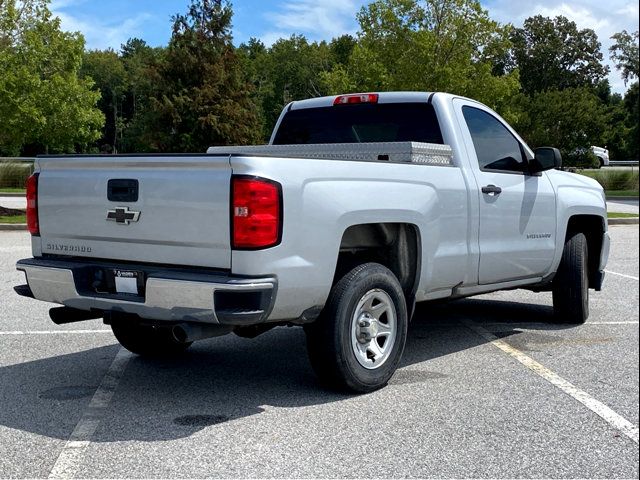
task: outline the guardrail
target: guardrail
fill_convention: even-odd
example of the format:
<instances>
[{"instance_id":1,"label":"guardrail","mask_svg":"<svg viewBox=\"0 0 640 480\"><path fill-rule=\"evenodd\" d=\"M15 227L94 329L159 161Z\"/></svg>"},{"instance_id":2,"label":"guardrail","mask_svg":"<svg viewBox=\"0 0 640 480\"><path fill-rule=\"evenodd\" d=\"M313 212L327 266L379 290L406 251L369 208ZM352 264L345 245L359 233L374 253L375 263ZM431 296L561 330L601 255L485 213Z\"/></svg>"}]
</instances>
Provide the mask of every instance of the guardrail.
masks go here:
<instances>
[{"instance_id":1,"label":"guardrail","mask_svg":"<svg viewBox=\"0 0 640 480\"><path fill-rule=\"evenodd\" d=\"M609 163L610 166L639 166L639 161L637 160L631 160L623 161L615 160L611 160Z\"/></svg>"}]
</instances>

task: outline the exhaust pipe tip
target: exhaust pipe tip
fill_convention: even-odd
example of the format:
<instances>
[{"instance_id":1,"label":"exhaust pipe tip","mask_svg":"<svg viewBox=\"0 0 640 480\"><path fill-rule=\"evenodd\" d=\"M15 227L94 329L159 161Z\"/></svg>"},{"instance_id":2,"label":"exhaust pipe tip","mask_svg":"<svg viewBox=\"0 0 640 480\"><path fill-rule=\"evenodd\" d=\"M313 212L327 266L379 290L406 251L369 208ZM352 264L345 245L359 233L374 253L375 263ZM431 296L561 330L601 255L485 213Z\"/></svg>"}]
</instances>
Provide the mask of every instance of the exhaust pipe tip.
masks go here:
<instances>
[{"instance_id":1,"label":"exhaust pipe tip","mask_svg":"<svg viewBox=\"0 0 640 480\"><path fill-rule=\"evenodd\" d=\"M215 325L192 323L179 323L181 324L174 325L171 330L172 336L178 343L188 343L199 340L230 334L234 327L219 325Z\"/></svg>"},{"instance_id":2,"label":"exhaust pipe tip","mask_svg":"<svg viewBox=\"0 0 640 480\"><path fill-rule=\"evenodd\" d=\"M187 343L188 341L188 332L182 327L184 326L180 324L175 326L171 330L174 340L180 343Z\"/></svg>"}]
</instances>

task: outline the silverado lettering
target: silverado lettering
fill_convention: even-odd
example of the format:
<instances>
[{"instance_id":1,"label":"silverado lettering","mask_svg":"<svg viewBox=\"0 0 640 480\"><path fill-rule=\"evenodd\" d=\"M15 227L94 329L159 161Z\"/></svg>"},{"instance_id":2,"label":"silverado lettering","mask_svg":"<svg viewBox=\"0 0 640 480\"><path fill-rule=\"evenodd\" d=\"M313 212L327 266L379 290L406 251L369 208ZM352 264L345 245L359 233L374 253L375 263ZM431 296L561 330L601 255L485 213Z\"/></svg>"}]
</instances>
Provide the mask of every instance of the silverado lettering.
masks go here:
<instances>
[{"instance_id":1,"label":"silverado lettering","mask_svg":"<svg viewBox=\"0 0 640 480\"><path fill-rule=\"evenodd\" d=\"M47 243L44 249L46 250L59 252L72 253L91 253L92 251L91 247L75 245L61 244L57 244Z\"/></svg>"}]
</instances>

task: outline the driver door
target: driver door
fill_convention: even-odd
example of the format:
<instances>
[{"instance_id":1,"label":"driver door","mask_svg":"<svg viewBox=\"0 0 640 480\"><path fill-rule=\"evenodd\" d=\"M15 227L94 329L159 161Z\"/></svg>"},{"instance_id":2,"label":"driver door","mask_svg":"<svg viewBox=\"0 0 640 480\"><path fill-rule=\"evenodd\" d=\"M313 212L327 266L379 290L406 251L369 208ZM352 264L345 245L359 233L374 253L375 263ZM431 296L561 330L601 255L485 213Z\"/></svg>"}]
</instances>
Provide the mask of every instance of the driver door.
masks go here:
<instances>
[{"instance_id":1,"label":"driver door","mask_svg":"<svg viewBox=\"0 0 640 480\"><path fill-rule=\"evenodd\" d=\"M478 188L479 206L479 284L491 284L514 280L543 276L551 266L555 251L556 221L556 199L554 190L545 173L530 175L525 147L510 128L490 110L479 104L456 100L456 110L460 119L465 143Z\"/></svg>"}]
</instances>

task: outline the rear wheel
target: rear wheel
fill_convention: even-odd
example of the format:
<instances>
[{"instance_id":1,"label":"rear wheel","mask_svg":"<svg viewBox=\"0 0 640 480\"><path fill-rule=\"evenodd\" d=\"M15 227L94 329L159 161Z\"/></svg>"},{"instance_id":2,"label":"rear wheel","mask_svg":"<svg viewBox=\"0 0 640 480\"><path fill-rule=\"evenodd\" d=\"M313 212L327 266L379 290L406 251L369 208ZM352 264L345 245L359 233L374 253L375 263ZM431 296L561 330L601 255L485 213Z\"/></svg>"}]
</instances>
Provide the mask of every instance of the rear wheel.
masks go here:
<instances>
[{"instance_id":1,"label":"rear wheel","mask_svg":"<svg viewBox=\"0 0 640 480\"><path fill-rule=\"evenodd\" d=\"M112 330L116 338L122 346L131 352L143 356L169 356L181 353L188 349L192 342L178 342L173 336L170 328L164 327L159 327L141 324L136 317L125 315L113 315L110 320Z\"/></svg>"},{"instance_id":2,"label":"rear wheel","mask_svg":"<svg viewBox=\"0 0 640 480\"><path fill-rule=\"evenodd\" d=\"M408 319L404 294L398 280L390 270L380 264L368 263L356 267L343 276L332 289L323 313L317 322L305 327L309 356L314 370L323 382L333 387L364 393L384 387L396 370L401 358L406 340Z\"/></svg>"},{"instance_id":3,"label":"rear wheel","mask_svg":"<svg viewBox=\"0 0 640 480\"><path fill-rule=\"evenodd\" d=\"M557 273L553 281L553 301L555 318L558 323L577 324L583 324L589 316L589 291L588 268L588 247L585 235L581 233L577 233L570 236L565 245L561 262Z\"/></svg>"}]
</instances>

